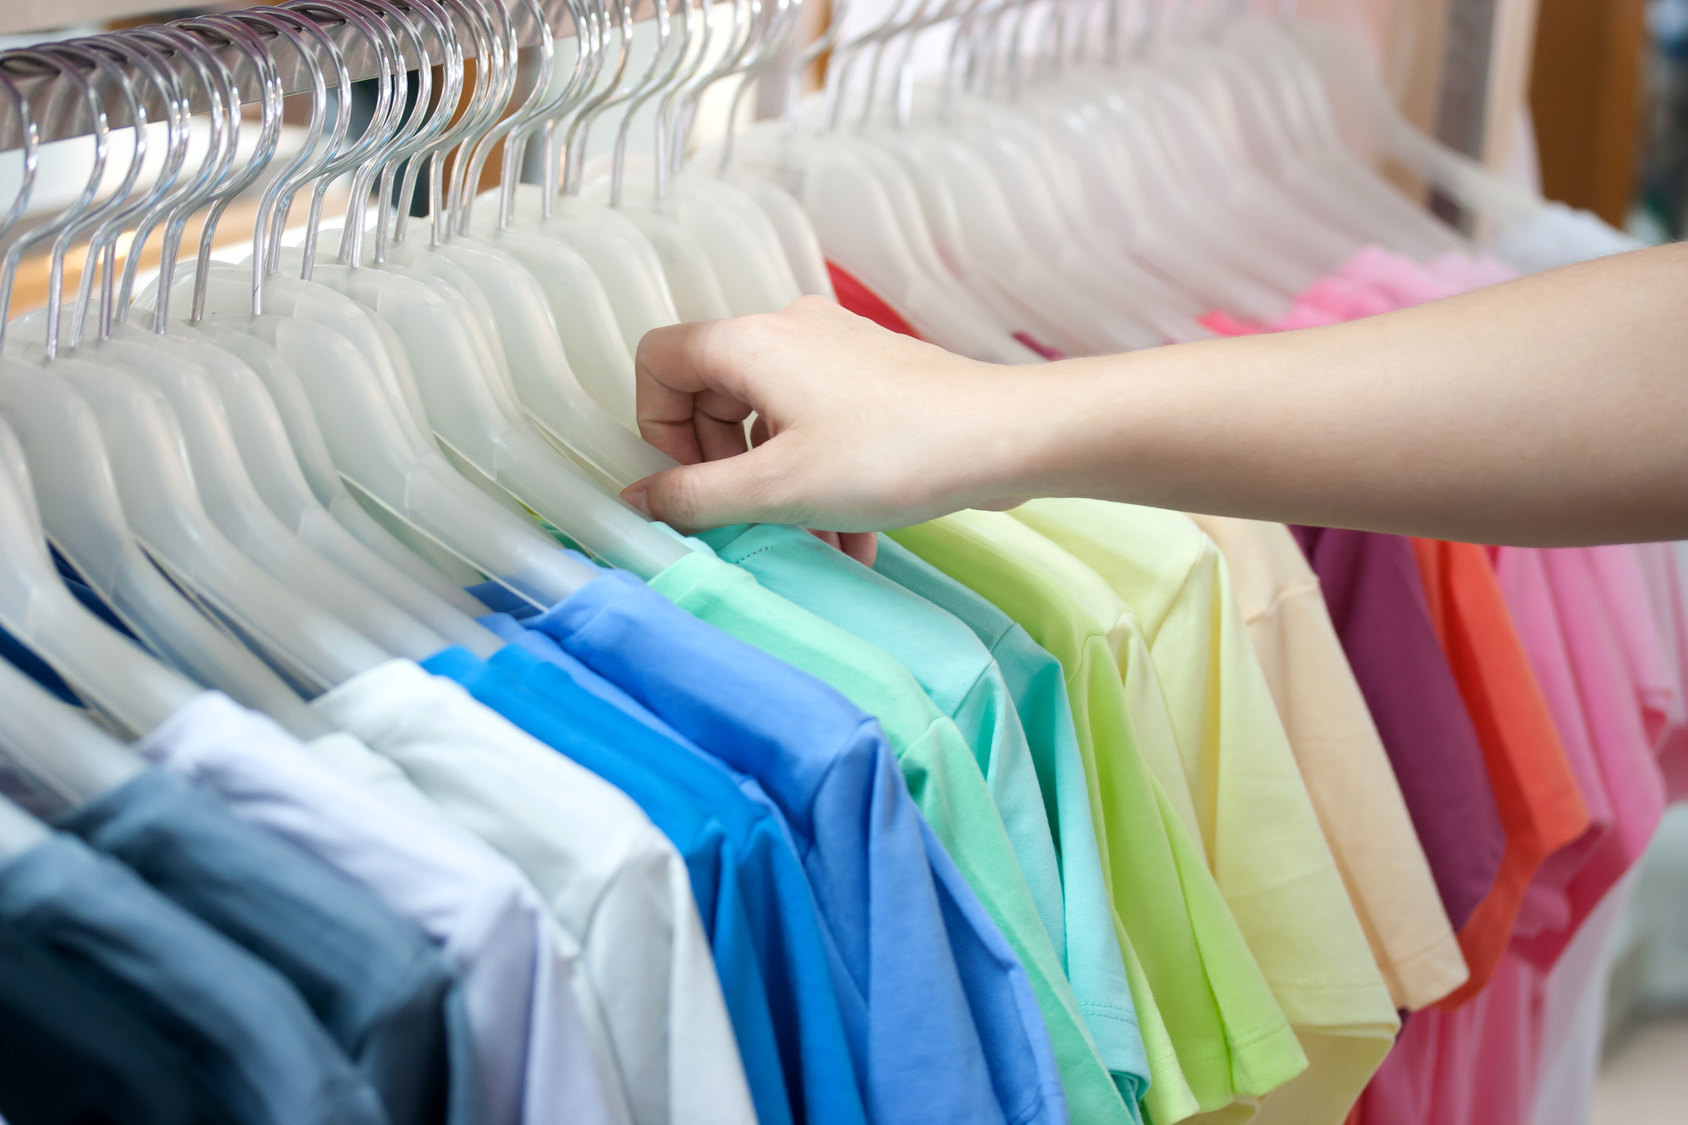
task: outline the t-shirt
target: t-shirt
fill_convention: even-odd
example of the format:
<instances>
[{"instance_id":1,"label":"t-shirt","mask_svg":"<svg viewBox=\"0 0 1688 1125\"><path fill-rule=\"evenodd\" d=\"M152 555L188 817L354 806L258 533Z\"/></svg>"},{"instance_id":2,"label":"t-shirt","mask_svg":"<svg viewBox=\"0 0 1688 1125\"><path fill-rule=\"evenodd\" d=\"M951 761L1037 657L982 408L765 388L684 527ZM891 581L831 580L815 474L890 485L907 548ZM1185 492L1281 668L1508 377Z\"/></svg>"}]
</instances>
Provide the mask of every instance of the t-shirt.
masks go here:
<instances>
[{"instance_id":1,"label":"t-shirt","mask_svg":"<svg viewBox=\"0 0 1688 1125\"><path fill-rule=\"evenodd\" d=\"M474 1121L480 1094L456 982L439 954L416 927L384 907L361 886L281 838L233 817L216 799L173 774L150 768L62 818L59 825L127 865L161 893L283 974L379 1094L393 1125Z\"/></svg>"},{"instance_id":2,"label":"t-shirt","mask_svg":"<svg viewBox=\"0 0 1688 1125\"><path fill-rule=\"evenodd\" d=\"M1661 632L1660 638L1672 677L1679 685L1678 697L1688 704L1688 590L1681 563L1686 546L1681 543L1654 543L1637 545L1635 552L1646 583L1648 596ZM1667 793L1673 801L1688 796L1688 705L1669 723L1656 747L1656 752L1666 779Z\"/></svg>"},{"instance_id":3,"label":"t-shirt","mask_svg":"<svg viewBox=\"0 0 1688 1125\"><path fill-rule=\"evenodd\" d=\"M761 1005L771 1019L769 1056L791 1101L776 1112L813 1122L862 1122L866 1116L844 1028L844 1018L832 986L830 960L814 899L795 853L788 826L758 785L753 790L626 694L569 655L546 634L517 627L520 643L495 655L490 663L556 708L585 689L617 708L625 722L635 722L649 731L617 740L621 762L576 758L635 798L686 855L686 849L652 804L646 804L638 778L622 784L627 766L640 766L674 782L697 803L714 814L722 831L719 882L723 890L737 889L738 895L722 894L704 916L754 1096L757 1082L732 980L743 978L742 987L756 986ZM754 971L727 963L722 952L744 947L755 958ZM688 854L694 890L704 905L696 865ZM735 900L741 911L736 914L723 904ZM743 934L722 932L737 925Z\"/></svg>"},{"instance_id":4,"label":"t-shirt","mask_svg":"<svg viewBox=\"0 0 1688 1125\"><path fill-rule=\"evenodd\" d=\"M1064 1121L1067 1114L1048 1041L1024 970L922 818L877 722L825 684L744 642L748 637L826 671L880 705L882 720L916 736L904 753L919 756L932 728L955 730L888 656L760 588L749 574L698 552L666 569L655 583L696 619L625 574L609 573L531 622L600 674L617 684L704 750L757 779L785 813L839 957L836 979L873 1120Z\"/></svg>"},{"instance_id":5,"label":"t-shirt","mask_svg":"<svg viewBox=\"0 0 1688 1125\"><path fill-rule=\"evenodd\" d=\"M76 966L6 930L0 929L0 1112L11 1125L76 1125L93 1122L115 1125L197 1125L211 1117L212 1111L202 1103L184 1056L115 999L79 975Z\"/></svg>"},{"instance_id":6,"label":"t-shirt","mask_svg":"<svg viewBox=\"0 0 1688 1125\"><path fill-rule=\"evenodd\" d=\"M1170 790L1182 780L1189 791L1211 871L1265 978L1308 1055L1309 1069L1265 1100L1261 1120L1339 1125L1392 1043L1399 1019L1344 886L1236 604L1222 555L1187 515L1162 509L1083 499L1047 499L1024 504L1010 513L1099 576L1128 607L1156 676L1182 766L1181 776L1162 781ZM1118 654L1121 666L1144 659L1136 650Z\"/></svg>"},{"instance_id":7,"label":"t-shirt","mask_svg":"<svg viewBox=\"0 0 1688 1125\"><path fill-rule=\"evenodd\" d=\"M1459 933L1493 884L1501 863L1505 838L1476 733L1433 629L1410 543L1402 537L1350 530L1290 527L1320 582L1329 612L1391 762L1451 925Z\"/></svg>"},{"instance_id":8,"label":"t-shirt","mask_svg":"<svg viewBox=\"0 0 1688 1125\"><path fill-rule=\"evenodd\" d=\"M701 534L721 559L746 568L761 586L871 644L903 665L940 712L950 717L973 756L969 763L950 739L930 741L934 764L903 759L904 771L919 771L909 783L917 804L1025 966L1040 1005L1066 1090L1128 1117L1080 1013L1064 971L1065 923L1052 837L1025 736L998 667L975 635L953 616L797 528L777 525L740 525ZM987 769L996 771L998 785L989 784Z\"/></svg>"},{"instance_id":9,"label":"t-shirt","mask_svg":"<svg viewBox=\"0 0 1688 1125\"><path fill-rule=\"evenodd\" d=\"M1543 967L1555 963L1584 921L1645 850L1660 819L1665 804L1663 782L1645 723L1644 690L1636 679L1589 548L1540 550L1540 556L1559 618L1583 710L1613 816L1612 830L1564 887L1570 914L1564 927L1516 939L1514 945L1532 963Z\"/></svg>"},{"instance_id":10,"label":"t-shirt","mask_svg":"<svg viewBox=\"0 0 1688 1125\"><path fill-rule=\"evenodd\" d=\"M1317 579L1288 530L1282 524L1198 515L1190 517L1223 554L1242 618L1343 882L1396 1007L1418 1010L1446 995L1466 980L1466 967L1381 740L1330 619Z\"/></svg>"},{"instance_id":11,"label":"t-shirt","mask_svg":"<svg viewBox=\"0 0 1688 1125\"><path fill-rule=\"evenodd\" d=\"M692 1122L743 1125L755 1116L683 862L672 846L628 797L477 702L460 685L429 674L411 661L393 660L365 672L312 701L322 717L393 761L450 818L508 856L532 881L559 922L580 946L584 971L575 977L578 1001L600 1051L599 1069L620 1079L614 1093L625 1101L637 1125Z\"/></svg>"},{"instance_id":12,"label":"t-shirt","mask_svg":"<svg viewBox=\"0 0 1688 1125\"><path fill-rule=\"evenodd\" d=\"M971 630L952 614L795 527L763 524L726 527L698 535L721 559L749 570L759 585L881 649L909 671L938 709L950 717L971 749L1007 830L1020 871L1054 950L1065 949L1065 925L1052 834L1023 728L995 660Z\"/></svg>"},{"instance_id":13,"label":"t-shirt","mask_svg":"<svg viewBox=\"0 0 1688 1125\"><path fill-rule=\"evenodd\" d=\"M1519 640L1486 552L1481 546L1417 539L1411 541L1423 580L1432 621L1476 729L1506 835L1505 852L1493 886L1460 933L1461 942L1471 979L1442 1002L1451 1009L1483 989L1513 936L1513 923L1529 884L1546 857L1575 840L1587 829L1590 819L1542 692Z\"/></svg>"},{"instance_id":14,"label":"t-shirt","mask_svg":"<svg viewBox=\"0 0 1688 1125\"><path fill-rule=\"evenodd\" d=\"M1525 652L1538 681L1589 816L1589 826L1577 840L1556 850L1541 866L1526 892L1515 927L1513 940L1533 938L1545 931L1563 929L1570 923L1571 909L1566 886L1613 830L1613 812L1578 689L1564 631L1539 549L1502 547L1489 549L1497 580Z\"/></svg>"},{"instance_id":15,"label":"t-shirt","mask_svg":"<svg viewBox=\"0 0 1688 1125\"><path fill-rule=\"evenodd\" d=\"M763 1125L792 1121L793 1107L787 1091L767 995L746 912L730 822L747 820L754 814L743 795L726 779L711 787L708 777L682 775L686 766L696 764L691 755L599 697L580 689L563 671L512 645L483 662L463 649L449 649L423 663L424 669L462 684L476 699L632 798L673 843L684 862L757 1113Z\"/></svg>"},{"instance_id":16,"label":"t-shirt","mask_svg":"<svg viewBox=\"0 0 1688 1125\"><path fill-rule=\"evenodd\" d=\"M242 1125L389 1125L379 1097L280 974L152 889L130 870L61 833L0 866L0 934L50 960L140 1022L154 1039L178 1054L212 1118Z\"/></svg>"},{"instance_id":17,"label":"t-shirt","mask_svg":"<svg viewBox=\"0 0 1688 1125\"><path fill-rule=\"evenodd\" d=\"M1023 628L990 602L884 535L880 535L873 570L955 615L985 643L1002 676L1022 726L1054 838L1062 882L1066 941L1064 964L1077 1002L1100 1053L1127 1105L1135 1111L1149 1084L1149 1069L1113 911L1098 852L1098 839L1077 735L1060 662L1034 642ZM997 770L992 789L1025 781ZM1086 1121L1071 1085L1067 1089L1071 1115ZM992 765L986 765L987 780L993 778Z\"/></svg>"},{"instance_id":18,"label":"t-shirt","mask_svg":"<svg viewBox=\"0 0 1688 1125\"><path fill-rule=\"evenodd\" d=\"M1204 862L1203 850L1188 835L1185 815L1175 808L1144 750L1134 711L1108 634L1067 585L1049 576L1060 564L1058 548L1006 514L967 511L889 534L895 541L996 604L1062 663L1096 821L1095 826L1152 1074L1145 1105L1154 1121L1170 1122L1268 1092L1303 1070L1307 1062Z\"/></svg>"},{"instance_id":19,"label":"t-shirt","mask_svg":"<svg viewBox=\"0 0 1688 1125\"><path fill-rule=\"evenodd\" d=\"M559 948L557 926L529 882L506 860L474 838L436 824L437 813L420 816L330 768L267 717L243 709L218 692L200 695L147 735L137 748L150 760L212 791L238 817L268 829L361 883L385 904L417 925L438 947L457 976L482 1094L482 1120L492 1125L538 1125L556 1120L609 1125L618 1120L608 1108L574 996L567 986L576 959ZM348 744L398 774L396 768L342 733L318 739L318 744Z\"/></svg>"}]
</instances>

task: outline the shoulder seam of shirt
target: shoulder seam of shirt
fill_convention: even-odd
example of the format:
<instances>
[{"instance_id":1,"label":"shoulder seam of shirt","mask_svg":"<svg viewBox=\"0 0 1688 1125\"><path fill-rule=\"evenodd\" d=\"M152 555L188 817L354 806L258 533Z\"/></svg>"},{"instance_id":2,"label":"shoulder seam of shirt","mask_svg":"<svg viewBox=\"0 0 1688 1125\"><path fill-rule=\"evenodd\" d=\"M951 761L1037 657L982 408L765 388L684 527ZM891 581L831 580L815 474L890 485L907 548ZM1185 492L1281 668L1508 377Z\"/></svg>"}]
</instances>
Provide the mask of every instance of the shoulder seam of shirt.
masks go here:
<instances>
[{"instance_id":1,"label":"shoulder seam of shirt","mask_svg":"<svg viewBox=\"0 0 1688 1125\"><path fill-rule=\"evenodd\" d=\"M684 859L670 840L652 823L641 826L640 831L609 877L604 880L586 915L583 932L590 933L596 921L597 912L613 890L622 885L632 865L631 860L641 855L660 856L665 874L673 878L672 866L678 862L689 891L689 876L684 873ZM577 936L577 941L584 953L587 938Z\"/></svg>"},{"instance_id":2,"label":"shoulder seam of shirt","mask_svg":"<svg viewBox=\"0 0 1688 1125\"><path fill-rule=\"evenodd\" d=\"M1270 601L1256 612L1245 616L1245 625L1251 625L1260 620L1275 613L1284 604L1293 599L1312 593L1319 594L1322 603L1322 589L1316 577L1310 581L1283 588L1275 592Z\"/></svg>"}]
</instances>

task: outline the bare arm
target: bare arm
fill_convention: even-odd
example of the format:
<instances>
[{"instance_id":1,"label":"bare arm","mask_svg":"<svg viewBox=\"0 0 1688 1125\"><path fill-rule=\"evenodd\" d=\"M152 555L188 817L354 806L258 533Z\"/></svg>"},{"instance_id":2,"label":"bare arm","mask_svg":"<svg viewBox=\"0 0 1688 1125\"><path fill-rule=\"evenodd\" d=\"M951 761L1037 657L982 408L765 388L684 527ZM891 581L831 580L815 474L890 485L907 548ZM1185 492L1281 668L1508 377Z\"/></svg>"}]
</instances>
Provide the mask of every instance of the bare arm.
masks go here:
<instances>
[{"instance_id":1,"label":"bare arm","mask_svg":"<svg viewBox=\"0 0 1688 1125\"><path fill-rule=\"evenodd\" d=\"M998 507L1039 495L1088 496L1193 511L1496 543L1556 545L1688 537L1688 244L1629 253L1351 324L1277 335L1214 341L1030 367L984 365L891 333L819 299L805 299L777 314L661 329L646 335L637 356L641 432L686 466L639 482L625 494L659 518L687 529L758 519L852 532L902 526L964 507ZM753 409L763 421L757 447L747 453L740 424Z\"/></svg>"}]
</instances>

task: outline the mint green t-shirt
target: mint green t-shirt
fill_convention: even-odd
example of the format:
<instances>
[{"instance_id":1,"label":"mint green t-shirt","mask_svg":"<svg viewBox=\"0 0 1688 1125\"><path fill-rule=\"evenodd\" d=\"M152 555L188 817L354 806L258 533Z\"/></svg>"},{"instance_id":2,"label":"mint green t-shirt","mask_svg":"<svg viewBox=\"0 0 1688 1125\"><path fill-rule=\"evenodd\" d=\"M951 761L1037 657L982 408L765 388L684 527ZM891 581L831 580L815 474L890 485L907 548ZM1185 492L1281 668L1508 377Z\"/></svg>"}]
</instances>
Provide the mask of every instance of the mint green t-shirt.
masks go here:
<instances>
[{"instance_id":1,"label":"mint green t-shirt","mask_svg":"<svg viewBox=\"0 0 1688 1125\"><path fill-rule=\"evenodd\" d=\"M698 534L722 560L745 568L764 587L873 645L897 661L912 675L940 712L949 716L970 748L1002 818L1021 871L1050 940L1064 967L1066 941L1062 890L1050 824L1022 725L998 666L970 628L943 609L868 568L799 528L782 525L737 525Z\"/></svg>"},{"instance_id":2,"label":"mint green t-shirt","mask_svg":"<svg viewBox=\"0 0 1688 1125\"><path fill-rule=\"evenodd\" d=\"M1037 908L971 746L909 671L882 650L817 614L760 585L746 568L700 565L688 558L655 577L649 585L692 614L825 681L865 711L877 717L898 759L913 800L1023 964L1045 1021L1072 1121L1130 1123L1136 1111L1125 1104L1098 1052ZM786 529L869 576L865 584L837 578L833 566L817 560L809 586L816 604L835 610L893 591L896 614L908 613L908 594L799 530ZM752 538L743 553L773 570L779 542L796 543L791 536ZM719 535L734 556L736 541ZM860 618L869 612L857 606L849 613ZM803 574L802 563L793 563L791 574Z\"/></svg>"},{"instance_id":3,"label":"mint green t-shirt","mask_svg":"<svg viewBox=\"0 0 1688 1125\"><path fill-rule=\"evenodd\" d=\"M995 605L929 564L888 537L881 534L873 570L949 612L969 627L989 650L1000 671L1025 734L1056 840L1066 911L1066 960L1069 981L1101 1054L1124 1097L1133 1105L1141 1100L1149 1084L1149 1069L1098 852L1097 835L1081 756L1061 664Z\"/></svg>"}]
</instances>

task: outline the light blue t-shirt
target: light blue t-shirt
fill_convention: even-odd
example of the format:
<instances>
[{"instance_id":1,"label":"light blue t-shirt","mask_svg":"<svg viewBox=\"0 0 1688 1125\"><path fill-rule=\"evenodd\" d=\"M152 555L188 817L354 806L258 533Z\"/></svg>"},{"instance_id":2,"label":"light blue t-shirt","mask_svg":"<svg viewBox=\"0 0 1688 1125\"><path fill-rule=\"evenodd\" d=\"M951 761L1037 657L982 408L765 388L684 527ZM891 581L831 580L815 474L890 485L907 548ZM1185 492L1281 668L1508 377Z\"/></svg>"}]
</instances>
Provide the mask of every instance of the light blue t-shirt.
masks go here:
<instances>
[{"instance_id":1,"label":"light blue t-shirt","mask_svg":"<svg viewBox=\"0 0 1688 1125\"><path fill-rule=\"evenodd\" d=\"M578 687L566 673L515 646L508 646L485 662L455 645L421 663L425 670L460 683L478 701L624 792L674 844L685 862L759 1121L791 1123L795 1121L767 993L746 912L745 890L739 879L738 844L732 839L757 812L725 777L711 792L699 769L683 781L683 771L706 764L597 696ZM838 1092L847 1101L848 1089Z\"/></svg>"},{"instance_id":2,"label":"light blue t-shirt","mask_svg":"<svg viewBox=\"0 0 1688 1125\"><path fill-rule=\"evenodd\" d=\"M874 1121L914 1125L937 1121L1059 1125L1067 1119L1052 1055L1024 969L915 808L894 755L874 721L825 684L685 613L630 576L616 572L527 623L555 638L564 649L621 687L705 750L757 778L786 816L839 958L837 984Z\"/></svg>"},{"instance_id":3,"label":"light blue t-shirt","mask_svg":"<svg viewBox=\"0 0 1688 1125\"><path fill-rule=\"evenodd\" d=\"M1089 796L1062 666L1017 624L992 603L935 568L885 535L880 536L873 570L953 614L971 628L995 659L1021 721L1055 837L1064 891L1067 942L1065 962L1075 995L1103 1060L1134 1112L1149 1084L1149 1070L1101 864Z\"/></svg>"}]
</instances>

